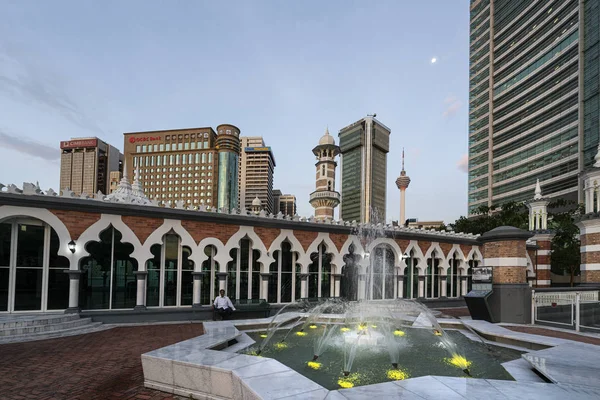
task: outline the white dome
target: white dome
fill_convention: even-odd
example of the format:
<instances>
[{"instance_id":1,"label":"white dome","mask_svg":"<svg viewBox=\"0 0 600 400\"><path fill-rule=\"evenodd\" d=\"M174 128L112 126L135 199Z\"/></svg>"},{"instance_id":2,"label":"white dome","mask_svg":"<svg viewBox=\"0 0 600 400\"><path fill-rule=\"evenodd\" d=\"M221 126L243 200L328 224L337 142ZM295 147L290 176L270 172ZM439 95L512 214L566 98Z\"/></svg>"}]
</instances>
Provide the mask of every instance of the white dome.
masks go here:
<instances>
[{"instance_id":1,"label":"white dome","mask_svg":"<svg viewBox=\"0 0 600 400\"><path fill-rule=\"evenodd\" d=\"M325 134L321 137L319 141L319 145L335 145L335 141L334 137L329 134L328 128L327 127Z\"/></svg>"},{"instance_id":2,"label":"white dome","mask_svg":"<svg viewBox=\"0 0 600 400\"><path fill-rule=\"evenodd\" d=\"M260 206L262 205L261 200L257 197L252 201L252 205L255 206Z\"/></svg>"}]
</instances>

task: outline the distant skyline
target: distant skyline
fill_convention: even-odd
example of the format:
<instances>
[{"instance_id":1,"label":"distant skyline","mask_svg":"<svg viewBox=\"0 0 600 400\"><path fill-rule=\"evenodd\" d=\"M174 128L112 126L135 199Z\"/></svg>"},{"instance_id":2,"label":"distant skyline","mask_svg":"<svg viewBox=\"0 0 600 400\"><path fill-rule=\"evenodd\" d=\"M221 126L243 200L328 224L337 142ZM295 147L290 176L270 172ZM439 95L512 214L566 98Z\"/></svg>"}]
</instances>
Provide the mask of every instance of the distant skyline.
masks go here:
<instances>
[{"instance_id":1,"label":"distant skyline","mask_svg":"<svg viewBox=\"0 0 600 400\"><path fill-rule=\"evenodd\" d=\"M406 152L405 168L412 181L407 191L406 217L451 222L467 212L467 178L469 39L469 1L326 1L283 2L262 0L210 2L206 1L73 1L59 0L51 2L2 0L0 10L0 183L40 182L43 190L59 188L60 141L75 137L96 136L123 150L123 132L129 132L212 126L227 123L239 126L242 136L262 136L277 160L274 177L274 188L296 196L299 216L311 216L314 212L307 199L315 187L313 150L327 126L339 145L338 130L369 114L377 113L377 119L391 129L387 184L387 222L399 219L399 191L394 183L401 170L402 147Z\"/></svg>"}]
</instances>

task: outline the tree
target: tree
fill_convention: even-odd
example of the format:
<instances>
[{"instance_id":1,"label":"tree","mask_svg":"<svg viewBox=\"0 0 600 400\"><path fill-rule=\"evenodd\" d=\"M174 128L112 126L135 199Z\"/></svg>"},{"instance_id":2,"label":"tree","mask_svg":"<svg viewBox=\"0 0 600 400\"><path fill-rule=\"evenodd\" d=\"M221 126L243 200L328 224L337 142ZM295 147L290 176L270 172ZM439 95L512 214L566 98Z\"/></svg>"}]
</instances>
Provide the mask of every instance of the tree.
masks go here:
<instances>
[{"instance_id":1,"label":"tree","mask_svg":"<svg viewBox=\"0 0 600 400\"><path fill-rule=\"evenodd\" d=\"M556 199L548 205L548 228L554 231L555 235L552 241L551 268L554 273L562 274L566 272L570 275L571 286L573 286L574 276L579 273L580 257L580 242L578 238L579 230L574 221L574 217L583 212L583 203L576 206L574 202L561 199ZM502 205L502 209L496 206L489 207L484 205L477 209L477 216L470 218L462 216L453 223L447 224L453 231L477 234L482 234L499 226L512 226L528 230L528 211L524 203L509 202Z\"/></svg>"},{"instance_id":2,"label":"tree","mask_svg":"<svg viewBox=\"0 0 600 400\"><path fill-rule=\"evenodd\" d=\"M549 222L549 228L555 232L555 236L552 240L551 265L552 272L558 274L568 273L570 277L570 286L572 287L574 283L574 276L579 274L581 261L580 250L579 229L574 222L574 217L584 212L583 204L580 204L577 208L560 212L553 213ZM561 200L557 200L549 205L552 209L569 207L570 203Z\"/></svg>"}]
</instances>

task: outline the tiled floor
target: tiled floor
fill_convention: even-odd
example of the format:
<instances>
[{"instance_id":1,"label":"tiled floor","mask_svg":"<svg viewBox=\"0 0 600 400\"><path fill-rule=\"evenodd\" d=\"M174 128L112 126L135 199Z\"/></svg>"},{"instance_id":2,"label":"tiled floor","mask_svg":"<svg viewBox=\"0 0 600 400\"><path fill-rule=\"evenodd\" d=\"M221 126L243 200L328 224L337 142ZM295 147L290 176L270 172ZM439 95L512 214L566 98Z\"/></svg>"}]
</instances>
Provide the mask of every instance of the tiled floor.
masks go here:
<instances>
[{"instance_id":1,"label":"tiled floor","mask_svg":"<svg viewBox=\"0 0 600 400\"><path fill-rule=\"evenodd\" d=\"M551 337L571 340L580 342L590 344L600 345L600 338L595 338L587 336L580 335L573 333L565 332L542 328L525 326L512 326L506 325L504 327L513 331L531 334L547 336Z\"/></svg>"},{"instance_id":2,"label":"tiled floor","mask_svg":"<svg viewBox=\"0 0 600 400\"><path fill-rule=\"evenodd\" d=\"M144 388L141 361L141 354L203 334L203 324L182 323L178 324L120 327L100 332L42 341L0 345L0 398L4 400L20 400L79 399L83 400L110 399L144 399L148 400L169 399L174 398L165 393Z\"/></svg>"}]
</instances>

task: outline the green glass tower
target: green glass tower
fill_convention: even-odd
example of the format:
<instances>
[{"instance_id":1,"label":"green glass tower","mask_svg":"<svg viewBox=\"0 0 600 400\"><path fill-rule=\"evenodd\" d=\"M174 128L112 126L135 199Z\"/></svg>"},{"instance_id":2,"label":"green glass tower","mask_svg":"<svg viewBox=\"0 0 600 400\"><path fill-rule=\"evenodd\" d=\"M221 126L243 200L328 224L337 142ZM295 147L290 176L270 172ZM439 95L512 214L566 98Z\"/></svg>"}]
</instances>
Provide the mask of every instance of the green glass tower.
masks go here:
<instances>
[{"instance_id":1,"label":"green glass tower","mask_svg":"<svg viewBox=\"0 0 600 400\"><path fill-rule=\"evenodd\" d=\"M577 201L580 197L579 173L590 164L598 146L599 128L599 76L598 71L599 33L598 0L472 0L470 7L470 44L468 213L472 215L482 205L498 205L510 201L522 201L532 198L537 178L545 196L564 198Z\"/></svg>"},{"instance_id":2,"label":"green glass tower","mask_svg":"<svg viewBox=\"0 0 600 400\"><path fill-rule=\"evenodd\" d=\"M340 207L340 216L344 221L371 222L385 222L386 211L387 154L389 150L389 137L391 130L376 119L374 115L364 118L340 130L339 135L341 155L341 191L342 199Z\"/></svg>"},{"instance_id":3,"label":"green glass tower","mask_svg":"<svg viewBox=\"0 0 600 400\"><path fill-rule=\"evenodd\" d=\"M232 125L219 125L217 128L217 139L216 139L218 154L218 209L223 209L230 211L234 208L238 208L238 169L240 146L240 130L236 127Z\"/></svg>"}]
</instances>

